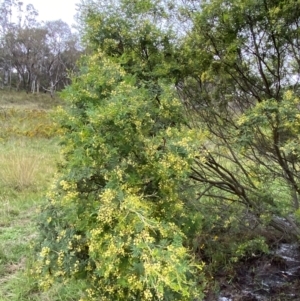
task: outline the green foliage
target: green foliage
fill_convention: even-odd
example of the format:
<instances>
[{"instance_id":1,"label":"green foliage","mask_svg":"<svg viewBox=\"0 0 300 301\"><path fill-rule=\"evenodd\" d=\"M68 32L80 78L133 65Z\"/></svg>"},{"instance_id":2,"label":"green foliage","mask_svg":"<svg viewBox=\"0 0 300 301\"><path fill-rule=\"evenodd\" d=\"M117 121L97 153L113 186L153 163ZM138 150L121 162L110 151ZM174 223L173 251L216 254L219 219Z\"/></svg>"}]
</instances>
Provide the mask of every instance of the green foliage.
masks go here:
<instances>
[{"instance_id":1,"label":"green foliage","mask_svg":"<svg viewBox=\"0 0 300 301\"><path fill-rule=\"evenodd\" d=\"M201 296L205 282L203 268L210 272L260 252L267 252L266 239L260 236L272 227L293 239L299 236L299 108L297 76L299 68L298 25L300 20L293 7L294 1L226 1L220 0L204 1L197 8L192 1L170 5L169 1L88 1L83 12L85 41L90 55L82 59L81 73L63 93L70 106L57 111L57 116L63 135L61 143L64 160L60 167L60 174L49 194L49 203L41 212L38 258L35 272L41 286L46 288L59 281L66 283L71 279L86 279L89 284L86 295L87 300L190 300ZM179 23L183 21L182 29L177 37L174 29ZM191 254L197 250L197 261Z\"/></svg>"},{"instance_id":2,"label":"green foliage","mask_svg":"<svg viewBox=\"0 0 300 301\"><path fill-rule=\"evenodd\" d=\"M54 281L61 280L66 281L70 278L86 278L90 284L87 294L88 300L183 300L189 300L200 296L204 283L201 263L196 264L186 246L186 239L193 236L197 219L187 204L187 196L193 193L185 188L196 147L190 143L198 133L185 127L180 102L169 88L161 82L161 93L158 99L146 86L135 87L136 80L103 54L99 52L85 60L85 70L65 92L65 96L71 103L70 109L57 112L64 131L62 143L65 162L62 167L63 173L56 186L49 195L50 203L42 210L40 250L36 272L41 278L40 285L47 289Z\"/></svg>"},{"instance_id":3,"label":"green foliage","mask_svg":"<svg viewBox=\"0 0 300 301\"><path fill-rule=\"evenodd\" d=\"M201 183L199 187L201 197L200 202L206 204L205 196L211 201L211 211L217 217L221 209L219 203L229 206L235 204L231 214L238 216L239 226L242 230L249 219L255 223L270 225L294 239L300 235L299 224L293 222L295 213L298 209L300 192L299 185L299 127L298 123L299 107L297 75L299 48L294 46L297 40L299 16L295 14L295 8L300 4L293 1L231 1L216 0L203 2L199 9L189 10L191 26L181 45L182 63L179 90L185 101L194 126L207 130L207 142L201 146L194 168L193 179ZM286 220L287 228L278 222L277 216Z\"/></svg>"},{"instance_id":4,"label":"green foliage","mask_svg":"<svg viewBox=\"0 0 300 301\"><path fill-rule=\"evenodd\" d=\"M166 78L169 82L177 80L179 74L178 65L178 53L174 42L176 38L176 34L171 27L168 11L170 8L168 1L155 1L151 0L133 1L122 0L112 4L108 1L101 3L95 0L93 8L87 10L85 18L86 28L85 37L89 47L97 51L100 46L102 52L121 65L127 73L132 74L137 80L137 84L146 86L155 95L159 94L160 90L158 83L162 78Z\"/></svg>"},{"instance_id":5,"label":"green foliage","mask_svg":"<svg viewBox=\"0 0 300 301\"><path fill-rule=\"evenodd\" d=\"M241 115L238 122L240 134L237 139L239 144L246 147L250 145L255 145L264 138L265 145L260 147L264 147L270 150L272 147L272 136L273 134L272 129L274 128L278 129L279 134L277 144L280 149L284 150L286 156L293 155L295 156L295 160L299 157L297 147L297 143L299 136L299 120L300 116L298 107L299 99L293 91L287 90L283 96L281 101L279 102L274 99L265 100L264 102L258 103L252 108L246 111L245 114Z\"/></svg>"}]
</instances>

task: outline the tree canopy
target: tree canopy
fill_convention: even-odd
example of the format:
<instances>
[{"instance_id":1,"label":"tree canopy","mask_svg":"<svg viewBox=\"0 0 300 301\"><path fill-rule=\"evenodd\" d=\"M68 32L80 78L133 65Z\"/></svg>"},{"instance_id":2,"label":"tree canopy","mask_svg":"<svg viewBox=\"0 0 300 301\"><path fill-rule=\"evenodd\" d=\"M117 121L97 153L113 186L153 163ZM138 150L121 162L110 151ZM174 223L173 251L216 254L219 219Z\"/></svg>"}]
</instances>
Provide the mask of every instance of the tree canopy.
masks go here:
<instances>
[{"instance_id":1,"label":"tree canopy","mask_svg":"<svg viewBox=\"0 0 300 301\"><path fill-rule=\"evenodd\" d=\"M48 92L52 95L55 90L60 90L70 83L69 73L76 71L76 62L82 53L82 49L79 45L79 36L71 31L69 25L61 20L48 21L40 23L37 20L38 13L32 4L25 5L21 2L6 0L0 2L0 89L5 88L30 91L34 93L39 91Z\"/></svg>"}]
</instances>

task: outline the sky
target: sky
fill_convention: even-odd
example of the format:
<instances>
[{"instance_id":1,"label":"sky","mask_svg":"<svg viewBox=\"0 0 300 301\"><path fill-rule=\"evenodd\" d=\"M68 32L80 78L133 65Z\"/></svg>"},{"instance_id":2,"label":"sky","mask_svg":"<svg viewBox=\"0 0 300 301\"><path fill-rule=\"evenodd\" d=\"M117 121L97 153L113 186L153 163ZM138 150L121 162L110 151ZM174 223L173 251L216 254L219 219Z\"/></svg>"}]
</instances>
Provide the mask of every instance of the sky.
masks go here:
<instances>
[{"instance_id":1,"label":"sky","mask_svg":"<svg viewBox=\"0 0 300 301\"><path fill-rule=\"evenodd\" d=\"M49 21L61 19L70 25L70 26L75 23L73 16L76 14L76 8L75 4L81 1L79 0L24 0L24 5L31 4L38 10L39 14L38 21Z\"/></svg>"}]
</instances>

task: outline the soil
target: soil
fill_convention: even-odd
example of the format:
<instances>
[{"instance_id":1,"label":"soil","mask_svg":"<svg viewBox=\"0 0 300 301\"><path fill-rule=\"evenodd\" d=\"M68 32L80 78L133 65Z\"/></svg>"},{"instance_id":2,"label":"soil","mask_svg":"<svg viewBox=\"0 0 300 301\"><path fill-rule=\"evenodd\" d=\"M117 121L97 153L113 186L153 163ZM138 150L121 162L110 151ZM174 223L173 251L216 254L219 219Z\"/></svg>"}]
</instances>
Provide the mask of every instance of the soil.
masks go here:
<instances>
[{"instance_id":1,"label":"soil","mask_svg":"<svg viewBox=\"0 0 300 301\"><path fill-rule=\"evenodd\" d=\"M282 243L268 255L254 256L238 264L235 269L235 275L229 279L225 275L221 273L217 276L217 280L221 289L218 294L210 292L206 297L205 301L293 301L300 301L300 246L297 244Z\"/></svg>"}]
</instances>

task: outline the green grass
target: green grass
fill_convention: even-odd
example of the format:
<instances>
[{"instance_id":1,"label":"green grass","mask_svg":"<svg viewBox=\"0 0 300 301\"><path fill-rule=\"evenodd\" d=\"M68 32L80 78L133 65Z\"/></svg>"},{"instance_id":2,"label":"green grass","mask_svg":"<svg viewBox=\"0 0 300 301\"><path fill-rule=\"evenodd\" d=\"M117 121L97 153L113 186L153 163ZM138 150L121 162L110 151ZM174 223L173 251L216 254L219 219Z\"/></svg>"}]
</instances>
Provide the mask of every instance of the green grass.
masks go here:
<instances>
[{"instance_id":1,"label":"green grass","mask_svg":"<svg viewBox=\"0 0 300 301\"><path fill-rule=\"evenodd\" d=\"M47 190L52 183L59 157L59 149L56 128L53 124L50 115L54 107L63 103L57 99L51 99L49 95L32 95L24 93L11 93L0 91L0 125L2 130L0 134L0 301L22 301L29 300L38 301L79 300L81 293L84 289L84 283L79 282L65 285L56 285L46 292L40 291L37 285L37 280L32 277L30 272L34 258L33 244L37 233L36 220L39 206L43 204Z\"/></svg>"}]
</instances>

